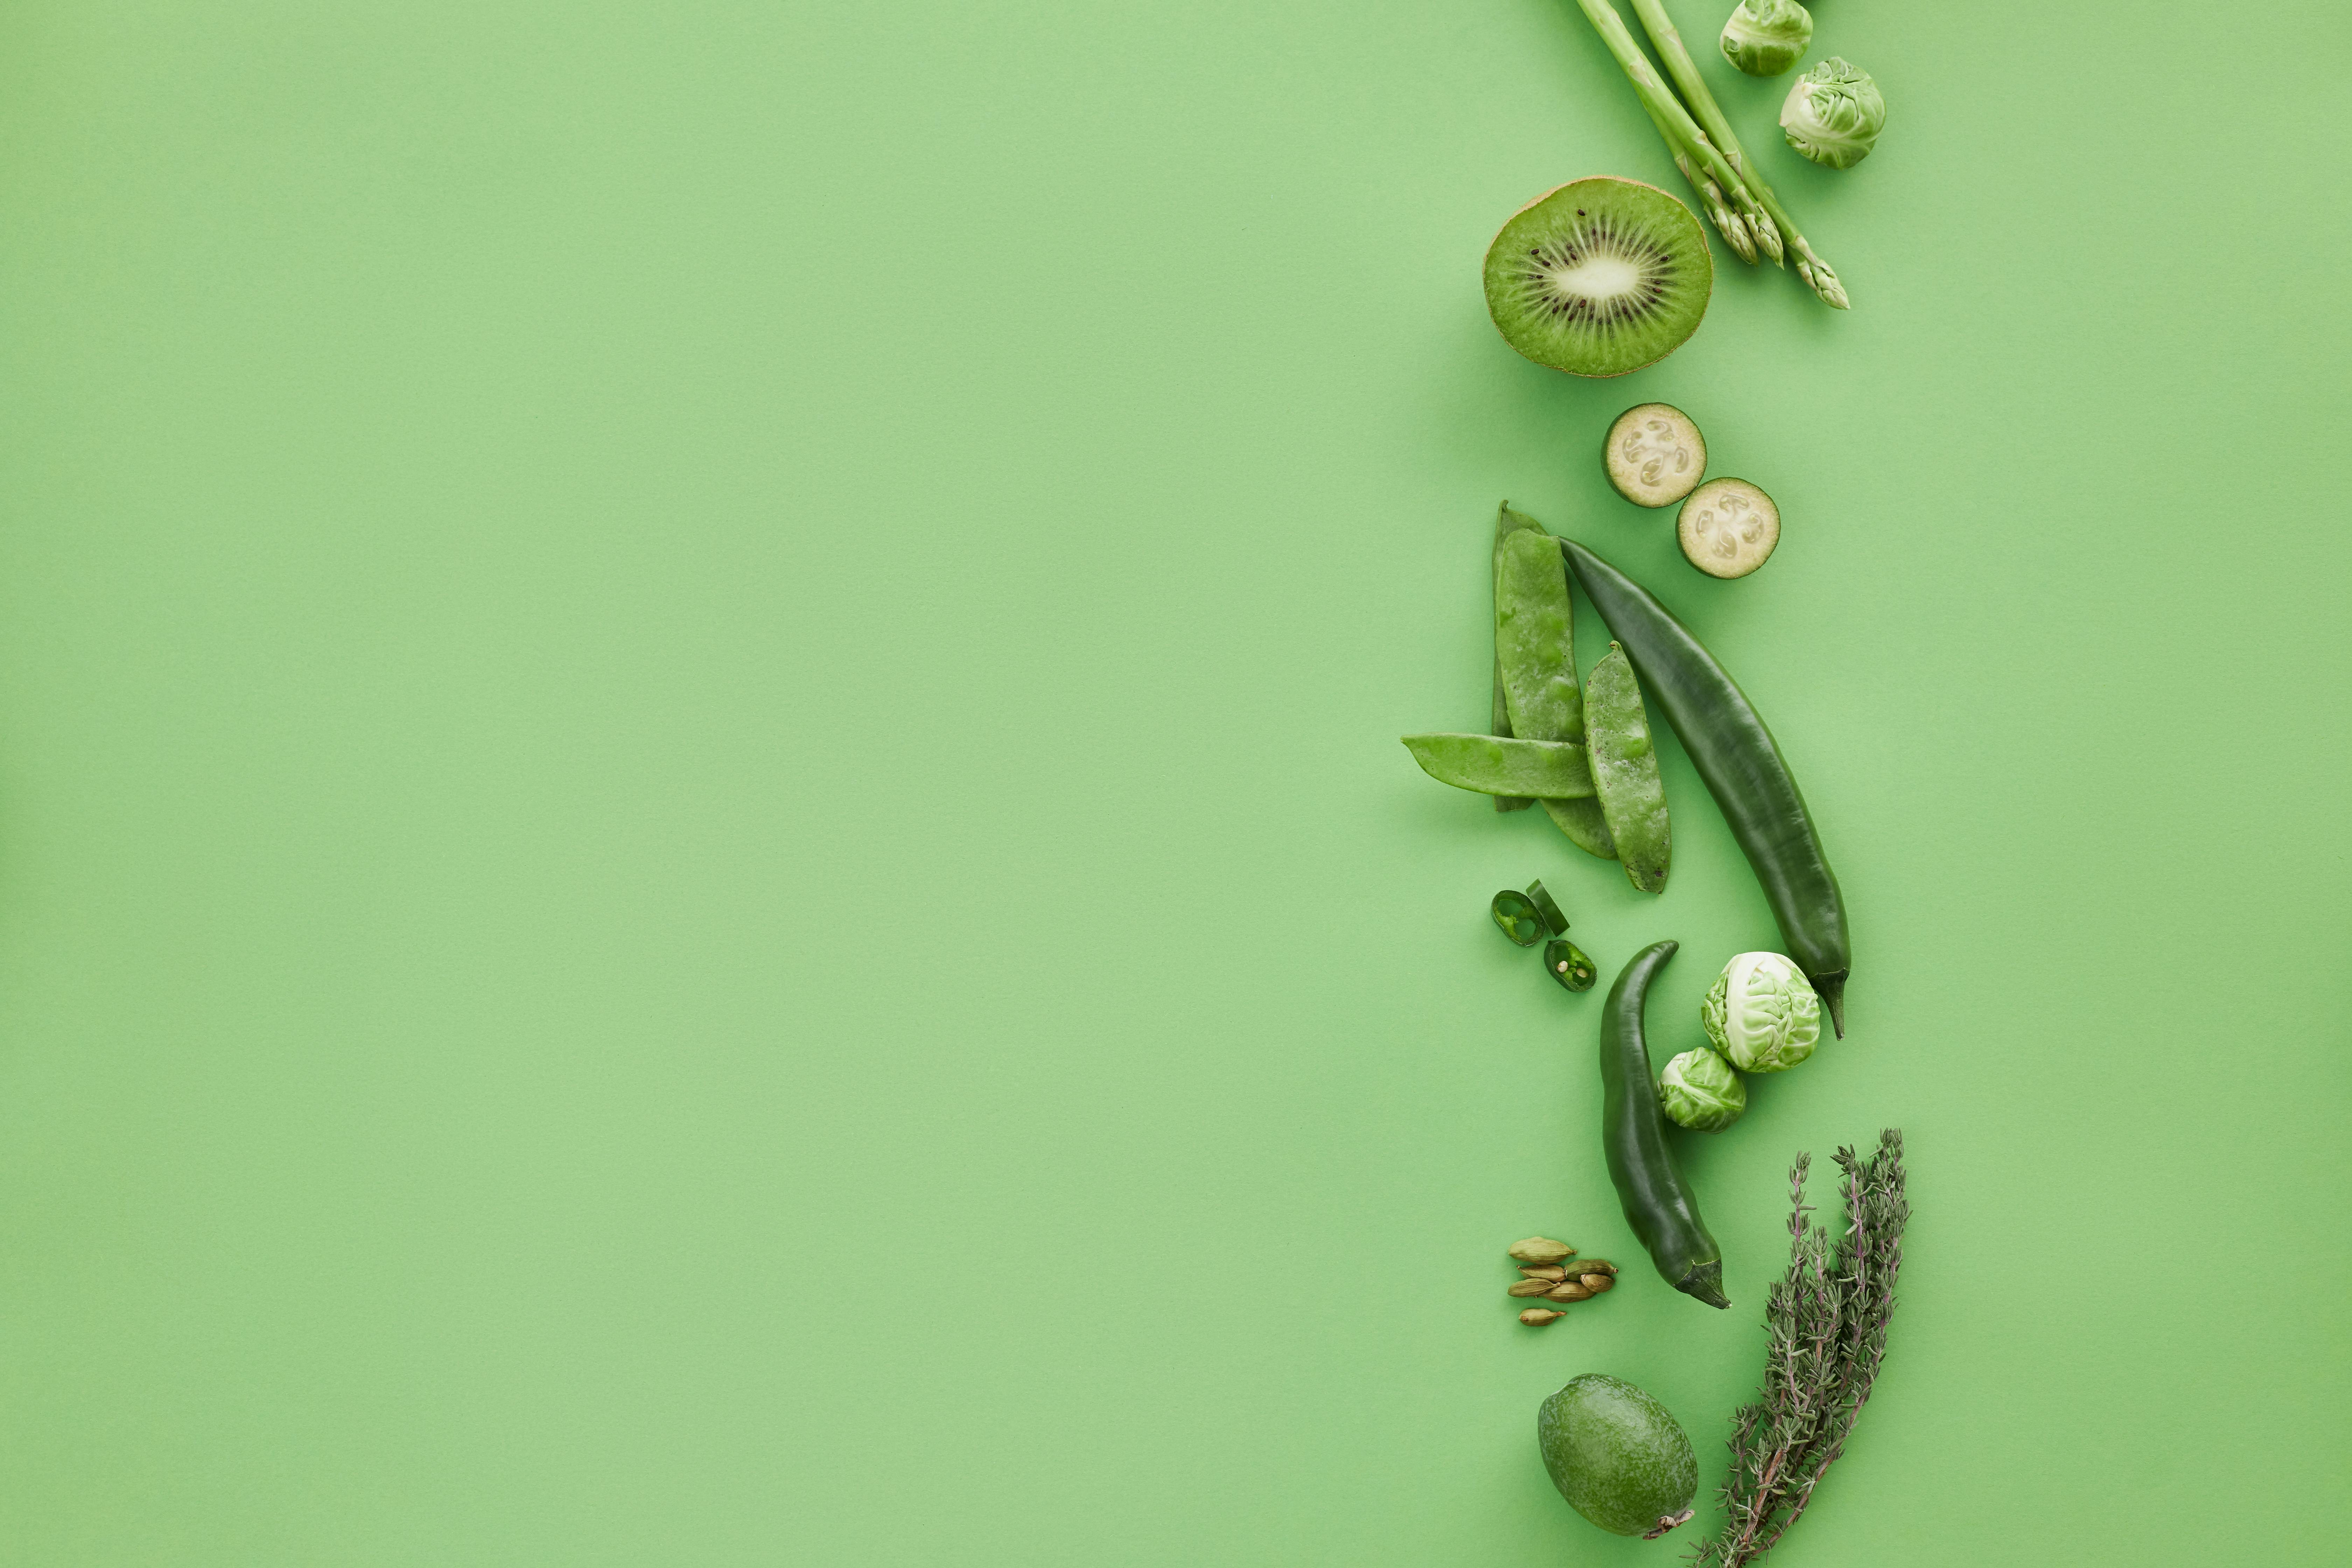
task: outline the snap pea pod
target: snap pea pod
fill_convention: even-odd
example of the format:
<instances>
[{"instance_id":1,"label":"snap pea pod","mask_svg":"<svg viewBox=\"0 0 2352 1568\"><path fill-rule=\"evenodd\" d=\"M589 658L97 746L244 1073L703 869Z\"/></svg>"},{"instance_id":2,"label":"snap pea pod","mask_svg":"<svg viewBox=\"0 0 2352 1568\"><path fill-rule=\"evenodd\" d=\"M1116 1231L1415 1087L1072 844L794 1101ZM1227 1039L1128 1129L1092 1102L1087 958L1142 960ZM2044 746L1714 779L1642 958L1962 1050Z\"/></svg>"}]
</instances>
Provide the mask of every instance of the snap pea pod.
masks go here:
<instances>
[{"instance_id":1,"label":"snap pea pod","mask_svg":"<svg viewBox=\"0 0 2352 1568\"><path fill-rule=\"evenodd\" d=\"M1495 658L1489 728L1494 735L1506 739L1513 737L1498 653ZM1510 533L1528 528L1538 528L1531 520L1515 511L1505 502L1498 509L1495 533L1494 571L1499 574L1503 542ZM1522 795L1496 795L1493 801L1496 812L1524 810L1535 804L1534 798Z\"/></svg>"},{"instance_id":2,"label":"snap pea pod","mask_svg":"<svg viewBox=\"0 0 2352 1568\"><path fill-rule=\"evenodd\" d=\"M1402 737L1420 766L1433 778L1455 787L1498 796L1518 795L1544 798L1584 798L1594 795L1594 781L1584 746L1572 742L1549 742L1459 733L1434 733Z\"/></svg>"},{"instance_id":3,"label":"snap pea pod","mask_svg":"<svg viewBox=\"0 0 2352 1568\"><path fill-rule=\"evenodd\" d=\"M1666 800L1639 684L1621 646L1612 641L1610 652L1595 667L1587 679L1587 743L1596 795L1629 881L1640 891L1663 892L1671 859L1671 838Z\"/></svg>"},{"instance_id":4,"label":"snap pea pod","mask_svg":"<svg viewBox=\"0 0 2352 1568\"><path fill-rule=\"evenodd\" d=\"M1579 543L1560 540L1566 557L1592 602L1629 656L1645 689L1671 723L1746 854L1782 932L1787 952L1804 970L1843 1037L1843 991L1851 968L1850 938L1842 895L1800 791L1769 729L1722 666L1653 595Z\"/></svg>"},{"instance_id":5,"label":"snap pea pod","mask_svg":"<svg viewBox=\"0 0 2352 1568\"><path fill-rule=\"evenodd\" d=\"M1651 980L1678 949L1678 942L1665 940L1645 948L1620 973L1604 1004L1599 1062L1603 1086L1602 1149L1627 1221L1663 1277L1677 1289L1719 1310L1730 1304L1722 1289L1720 1249L1707 1230L1669 1143L1645 1046L1643 1006Z\"/></svg>"},{"instance_id":6,"label":"snap pea pod","mask_svg":"<svg viewBox=\"0 0 2352 1568\"><path fill-rule=\"evenodd\" d=\"M1566 569L1558 559L1558 542L1530 521L1498 541L1496 582L1496 650L1514 737L1555 742L1581 741L1584 728L1581 692L1577 683L1573 647L1573 614ZM1615 848L1597 804L1588 799L1544 799L1543 807L1571 842L1603 858L1615 858Z\"/></svg>"}]
</instances>

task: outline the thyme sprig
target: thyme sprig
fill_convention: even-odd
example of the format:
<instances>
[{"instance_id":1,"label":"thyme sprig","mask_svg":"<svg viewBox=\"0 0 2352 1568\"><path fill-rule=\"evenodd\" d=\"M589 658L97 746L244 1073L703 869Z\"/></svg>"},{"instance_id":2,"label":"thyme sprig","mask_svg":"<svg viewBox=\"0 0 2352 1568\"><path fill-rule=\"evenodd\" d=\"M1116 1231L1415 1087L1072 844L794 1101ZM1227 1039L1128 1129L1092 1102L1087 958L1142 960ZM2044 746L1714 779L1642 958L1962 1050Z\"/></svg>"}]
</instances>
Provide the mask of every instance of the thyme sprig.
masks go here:
<instances>
[{"instance_id":1,"label":"thyme sprig","mask_svg":"<svg viewBox=\"0 0 2352 1568\"><path fill-rule=\"evenodd\" d=\"M1690 1559L1695 1568L1739 1568L1769 1550L1802 1512L1828 1468L1839 1458L1883 1363L1902 1254L1902 1232L1908 1216L1901 1132L1886 1129L1874 1153L1863 1159L1848 1145L1834 1154L1847 1228L1834 1242L1826 1226L1809 1225L1805 1189L1811 1155L1799 1153L1790 1172L1790 1264L1768 1294L1768 1365L1759 1398L1734 1414L1729 1445L1733 1459L1718 1494L1727 1518L1719 1534L1699 1544Z\"/></svg>"}]
</instances>

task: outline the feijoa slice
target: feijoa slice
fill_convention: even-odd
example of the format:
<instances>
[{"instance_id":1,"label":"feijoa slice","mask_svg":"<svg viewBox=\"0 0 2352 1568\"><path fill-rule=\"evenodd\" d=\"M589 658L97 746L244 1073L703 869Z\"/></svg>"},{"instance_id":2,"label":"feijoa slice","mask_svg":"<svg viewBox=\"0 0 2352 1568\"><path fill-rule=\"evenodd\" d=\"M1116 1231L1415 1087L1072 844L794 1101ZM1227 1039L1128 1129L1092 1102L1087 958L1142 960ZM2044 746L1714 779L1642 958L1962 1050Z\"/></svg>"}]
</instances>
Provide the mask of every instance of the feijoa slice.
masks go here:
<instances>
[{"instance_id":1,"label":"feijoa slice","mask_svg":"<svg viewBox=\"0 0 2352 1568\"><path fill-rule=\"evenodd\" d=\"M1698 221L1679 200L1654 186L1611 176L1591 176L1563 184L1525 206L1507 222L1489 248L1483 271L1486 300L1496 328L1514 349L1536 363L1583 376L1604 377L1626 374L1659 360L1689 339L1705 313L1712 285L1712 259Z\"/></svg>"},{"instance_id":2,"label":"feijoa slice","mask_svg":"<svg viewBox=\"0 0 2352 1568\"><path fill-rule=\"evenodd\" d=\"M1611 484L1625 499L1643 507L1659 508L1684 499L1701 480L1707 462L1705 441L1695 422L1681 410L1668 404L1650 403L1625 410L1612 425L1604 444L1604 468Z\"/></svg>"},{"instance_id":3,"label":"feijoa slice","mask_svg":"<svg viewBox=\"0 0 2352 1568\"><path fill-rule=\"evenodd\" d=\"M1781 524L1776 502L1758 486L1742 479L1725 478L1708 481L1691 493L1678 514L1678 538L1684 556L1698 570L1718 578L1733 579L1747 575L1765 564L1777 544Z\"/></svg>"}]
</instances>

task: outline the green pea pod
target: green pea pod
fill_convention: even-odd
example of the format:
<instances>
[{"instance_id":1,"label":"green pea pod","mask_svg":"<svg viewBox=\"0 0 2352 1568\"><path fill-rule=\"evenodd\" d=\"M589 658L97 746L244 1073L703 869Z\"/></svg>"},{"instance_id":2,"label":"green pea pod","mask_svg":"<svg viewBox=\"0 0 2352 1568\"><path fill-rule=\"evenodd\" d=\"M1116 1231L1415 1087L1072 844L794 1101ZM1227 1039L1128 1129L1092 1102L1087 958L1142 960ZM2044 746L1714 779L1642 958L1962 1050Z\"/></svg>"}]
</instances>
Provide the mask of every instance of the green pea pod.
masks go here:
<instances>
[{"instance_id":1,"label":"green pea pod","mask_svg":"<svg viewBox=\"0 0 2352 1568\"><path fill-rule=\"evenodd\" d=\"M1513 737L1498 653L1494 663L1490 726L1492 734L1506 739ZM1526 528L1544 531L1531 520L1513 510L1506 501L1498 509L1495 533L1494 569L1499 574L1502 543L1510 533ZM1493 801L1496 812L1521 811L1536 804L1532 797L1496 795Z\"/></svg>"},{"instance_id":2,"label":"green pea pod","mask_svg":"<svg viewBox=\"0 0 2352 1568\"><path fill-rule=\"evenodd\" d=\"M1511 729L1517 738L1557 742L1581 741L1583 734L1582 696L1576 679L1573 646L1573 613L1565 567L1557 560L1558 542L1531 521L1498 540L1496 581L1496 649ZM1590 799L1545 799L1545 810L1573 843L1601 858L1615 858L1616 849L1598 805Z\"/></svg>"},{"instance_id":3,"label":"green pea pod","mask_svg":"<svg viewBox=\"0 0 2352 1568\"><path fill-rule=\"evenodd\" d=\"M1626 651L1646 690L1675 730L1748 858L1783 934L1787 952L1805 972L1843 1037L1842 997L1851 967L1850 939L1842 895L1800 791L1769 730L1731 678L1694 637L1649 593L1580 544L1563 539L1560 543L1581 585Z\"/></svg>"},{"instance_id":4,"label":"green pea pod","mask_svg":"<svg viewBox=\"0 0 2352 1568\"><path fill-rule=\"evenodd\" d=\"M1648 721L1636 677L1621 647L1612 641L1610 653L1596 665L1586 683L1587 744L1596 795L1627 877L1636 889L1654 893L1664 891L1672 856L1667 805Z\"/></svg>"},{"instance_id":5,"label":"green pea pod","mask_svg":"<svg viewBox=\"0 0 2352 1568\"><path fill-rule=\"evenodd\" d=\"M1591 798L1595 784L1584 747L1576 743L1527 741L1486 735L1436 733L1402 737L1420 766L1433 778L1458 788L1500 796L1520 794L1543 798Z\"/></svg>"},{"instance_id":6,"label":"green pea pod","mask_svg":"<svg viewBox=\"0 0 2352 1568\"><path fill-rule=\"evenodd\" d=\"M1599 1054L1603 1092L1602 1142L1608 1168L1628 1223L1664 1278L1677 1289L1718 1309L1730 1306L1722 1289L1720 1249L1707 1230L1669 1142L1644 1040L1643 1005L1651 980L1678 949L1678 943L1665 940L1645 948L1619 973L1604 1004Z\"/></svg>"}]
</instances>

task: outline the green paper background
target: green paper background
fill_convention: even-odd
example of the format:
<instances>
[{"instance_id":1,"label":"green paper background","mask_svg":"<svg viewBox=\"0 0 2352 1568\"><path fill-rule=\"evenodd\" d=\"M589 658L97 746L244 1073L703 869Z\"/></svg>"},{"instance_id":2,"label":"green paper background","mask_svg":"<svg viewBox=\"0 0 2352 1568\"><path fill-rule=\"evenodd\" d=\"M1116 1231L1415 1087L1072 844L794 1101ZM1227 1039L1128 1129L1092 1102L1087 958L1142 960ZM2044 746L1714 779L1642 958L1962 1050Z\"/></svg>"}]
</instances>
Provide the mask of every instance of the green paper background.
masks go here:
<instances>
[{"instance_id":1,"label":"green paper background","mask_svg":"<svg viewBox=\"0 0 2352 1568\"><path fill-rule=\"evenodd\" d=\"M1770 128L1786 84L1708 74L1856 303L1843 315L1723 256L1708 319L1679 354L1620 383L1578 383L1515 358L1485 320L1477 263L1501 218L1560 179L1608 171L1680 186L1600 42L1563 2L815 5L730 0L21 0L0 25L0 1554L23 1564L1397 1564L1675 1561L1575 1519L1535 1462L1536 1404L1578 1371L1630 1376L1678 1412L1715 1482L1726 1415L1754 1389L1790 1156L1906 1128L1917 1210L1888 1370L1848 1456L1774 1560L1811 1565L2320 1561L2347 1506L2347 585L2340 530L2347 327L2341 6L1927 5L1822 0L1817 45L1872 68L1893 105L1881 149L1846 174L1802 164ZM1681 1049L1716 966L1775 932L1721 821L1673 745L1674 879L1651 900L1549 827L1423 779L1394 737L1484 722L1488 527L1503 496L1655 585L1765 708L1823 825L1858 930L1848 1035L1690 1153L1737 1306L1706 1312L1641 1266L1594 1148L1593 1019L1486 923L1488 894L1544 877L1606 975L1651 939L1685 942L1652 1007L1655 1044ZM1697 416L1716 461L1780 499L1785 542L1759 578L1703 582L1598 473L1605 421L1654 397ZM1536 1230L1625 1263L1624 1288L1541 1334L1514 1325L1502 1246ZM1725 5L1676 5L1702 47Z\"/></svg>"}]
</instances>

